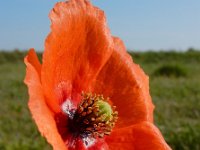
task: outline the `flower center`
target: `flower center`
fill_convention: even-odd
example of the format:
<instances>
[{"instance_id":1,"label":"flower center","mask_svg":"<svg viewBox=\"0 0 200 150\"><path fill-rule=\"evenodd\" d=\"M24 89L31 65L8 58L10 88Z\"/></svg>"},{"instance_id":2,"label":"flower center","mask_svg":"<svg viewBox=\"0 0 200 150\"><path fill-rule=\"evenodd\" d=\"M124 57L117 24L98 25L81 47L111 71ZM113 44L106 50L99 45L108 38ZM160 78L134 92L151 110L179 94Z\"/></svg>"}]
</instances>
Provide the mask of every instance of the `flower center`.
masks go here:
<instances>
[{"instance_id":1,"label":"flower center","mask_svg":"<svg viewBox=\"0 0 200 150\"><path fill-rule=\"evenodd\" d=\"M118 112L114 110L117 107L109 105L108 99L103 99L105 98L101 95L96 95L82 93L82 100L77 109L74 115L73 120L73 124L75 128L76 126L76 130L78 129L79 134L84 137L86 136L90 136L95 138L97 137L101 138L105 136L110 134L117 120Z\"/></svg>"}]
</instances>

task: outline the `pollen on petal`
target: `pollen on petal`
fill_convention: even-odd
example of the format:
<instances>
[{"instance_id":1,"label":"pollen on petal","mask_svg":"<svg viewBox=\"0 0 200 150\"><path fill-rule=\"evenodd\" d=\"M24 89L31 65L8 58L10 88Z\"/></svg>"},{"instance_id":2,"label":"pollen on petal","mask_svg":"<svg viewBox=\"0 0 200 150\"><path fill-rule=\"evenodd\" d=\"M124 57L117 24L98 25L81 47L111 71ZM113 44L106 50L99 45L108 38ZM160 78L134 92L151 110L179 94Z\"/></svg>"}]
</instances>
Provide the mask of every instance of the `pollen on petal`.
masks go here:
<instances>
[{"instance_id":1,"label":"pollen on petal","mask_svg":"<svg viewBox=\"0 0 200 150\"><path fill-rule=\"evenodd\" d=\"M73 105L71 100L69 99L67 99L62 105L61 107L63 112L71 119L73 119L75 112L75 106Z\"/></svg>"}]
</instances>

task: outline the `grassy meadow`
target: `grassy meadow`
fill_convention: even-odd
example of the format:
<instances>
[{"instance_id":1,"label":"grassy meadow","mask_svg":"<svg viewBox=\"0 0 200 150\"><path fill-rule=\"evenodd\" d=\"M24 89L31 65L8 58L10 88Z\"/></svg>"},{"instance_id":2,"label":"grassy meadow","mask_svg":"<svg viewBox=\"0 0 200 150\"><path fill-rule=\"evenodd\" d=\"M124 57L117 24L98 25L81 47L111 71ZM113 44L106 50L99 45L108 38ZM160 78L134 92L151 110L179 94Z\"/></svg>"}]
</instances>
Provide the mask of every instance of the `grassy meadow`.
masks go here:
<instances>
[{"instance_id":1,"label":"grassy meadow","mask_svg":"<svg viewBox=\"0 0 200 150\"><path fill-rule=\"evenodd\" d=\"M185 52L139 52L131 53L135 62L141 65L141 66L150 77L150 90L153 101L156 107L155 112L155 123L159 128L163 134L168 144L175 150L200 150L200 52L192 50ZM23 82L25 74L25 66L23 62L23 58L26 53L17 51L11 52L2 52L0 54L0 150L51 150L51 148L39 134L36 127L31 118L27 105L28 98L27 89Z\"/></svg>"}]
</instances>

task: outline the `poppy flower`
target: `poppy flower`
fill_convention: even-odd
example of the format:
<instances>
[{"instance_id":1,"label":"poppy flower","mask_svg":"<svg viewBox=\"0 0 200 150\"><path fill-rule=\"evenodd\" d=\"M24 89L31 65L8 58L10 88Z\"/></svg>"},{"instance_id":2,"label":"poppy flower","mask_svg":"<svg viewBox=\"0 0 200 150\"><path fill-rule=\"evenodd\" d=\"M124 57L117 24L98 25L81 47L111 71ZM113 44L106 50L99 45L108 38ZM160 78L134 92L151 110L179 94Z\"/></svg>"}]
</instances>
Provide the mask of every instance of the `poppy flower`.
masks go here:
<instances>
[{"instance_id":1,"label":"poppy flower","mask_svg":"<svg viewBox=\"0 0 200 150\"><path fill-rule=\"evenodd\" d=\"M51 25L51 32L48 36L45 42L45 48L43 56L43 64L39 62L34 49L31 49L25 58L26 70L25 82L28 86L29 100L28 106L40 132L52 146L54 150L82 150L117 150L168 150L170 149L163 138L160 132L153 123L153 109L154 109L149 92L149 87L148 78L140 67L133 62L131 56L127 53L122 41L118 38L112 37L106 23L104 12L99 9L86 0L70 0L63 2L58 2L50 13Z\"/></svg>"}]
</instances>

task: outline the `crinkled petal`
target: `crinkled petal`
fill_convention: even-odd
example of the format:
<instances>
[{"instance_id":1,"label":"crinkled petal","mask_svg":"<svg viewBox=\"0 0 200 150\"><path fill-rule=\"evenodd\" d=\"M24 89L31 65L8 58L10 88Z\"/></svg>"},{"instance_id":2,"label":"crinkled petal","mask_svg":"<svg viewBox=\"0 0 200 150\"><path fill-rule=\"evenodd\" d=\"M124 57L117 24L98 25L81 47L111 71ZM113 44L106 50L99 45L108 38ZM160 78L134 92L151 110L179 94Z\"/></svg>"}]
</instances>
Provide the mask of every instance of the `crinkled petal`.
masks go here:
<instances>
[{"instance_id":1,"label":"crinkled petal","mask_svg":"<svg viewBox=\"0 0 200 150\"><path fill-rule=\"evenodd\" d=\"M45 102L42 88L41 84L40 77L41 66L33 49L31 49L28 54L25 58L26 69L26 73L25 82L28 87L29 98L29 102L28 105L31 112L32 116L36 123L41 134L46 138L49 143L53 146L54 150L67 150L67 149L57 130L56 124L52 113L48 108Z\"/></svg>"},{"instance_id":2,"label":"crinkled petal","mask_svg":"<svg viewBox=\"0 0 200 150\"><path fill-rule=\"evenodd\" d=\"M110 56L112 52L113 41L106 24L104 12L97 8L91 5L90 1L84 0L70 0L66 2L61 2L57 3L53 9L50 14L51 21L52 23L51 28L51 32L47 38L45 45L45 49L43 57L42 74L42 84L47 101L48 104L54 112L60 112L60 106L66 99L70 99L75 105L79 102L80 98L80 93L83 91L90 91L91 87L90 88L91 83L96 77L98 73L102 67L106 62Z\"/></svg>"},{"instance_id":3,"label":"crinkled petal","mask_svg":"<svg viewBox=\"0 0 200 150\"><path fill-rule=\"evenodd\" d=\"M111 135L106 138L106 142L108 143L110 150L171 150L171 148L167 145L160 132L152 123L146 122L142 122L129 127L128 127L113 131Z\"/></svg>"},{"instance_id":4,"label":"crinkled petal","mask_svg":"<svg viewBox=\"0 0 200 150\"><path fill-rule=\"evenodd\" d=\"M140 67L133 62L131 56L127 53L125 48L121 40L117 38L114 38L115 48L110 58L106 64L102 69L97 78L94 87L94 93L103 93L104 97L109 97L113 104L113 105L117 106L117 110L119 115L119 118L116 127L122 127L127 126L138 123L142 121L148 121L153 122L153 112L154 106L153 106L149 92L149 85L148 78Z\"/></svg>"}]
</instances>

